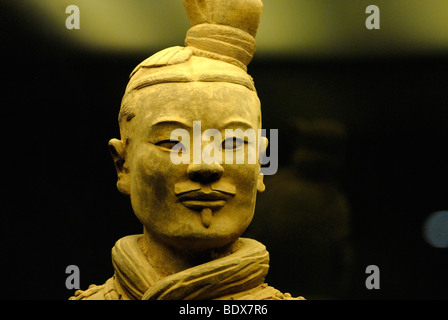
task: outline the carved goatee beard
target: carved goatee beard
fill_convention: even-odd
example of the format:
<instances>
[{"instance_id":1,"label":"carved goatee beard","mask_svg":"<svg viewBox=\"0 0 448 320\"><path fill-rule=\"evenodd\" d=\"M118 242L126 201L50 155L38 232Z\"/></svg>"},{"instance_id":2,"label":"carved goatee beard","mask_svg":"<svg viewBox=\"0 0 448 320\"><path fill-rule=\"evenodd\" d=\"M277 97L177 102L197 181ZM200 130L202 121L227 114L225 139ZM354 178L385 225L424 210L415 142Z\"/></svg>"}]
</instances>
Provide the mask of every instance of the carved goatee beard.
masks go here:
<instances>
[{"instance_id":1,"label":"carved goatee beard","mask_svg":"<svg viewBox=\"0 0 448 320\"><path fill-rule=\"evenodd\" d=\"M209 228L210 225L213 217L213 211L209 208L205 208L201 211L200 216L201 214L201 221L202 223L205 228Z\"/></svg>"}]
</instances>

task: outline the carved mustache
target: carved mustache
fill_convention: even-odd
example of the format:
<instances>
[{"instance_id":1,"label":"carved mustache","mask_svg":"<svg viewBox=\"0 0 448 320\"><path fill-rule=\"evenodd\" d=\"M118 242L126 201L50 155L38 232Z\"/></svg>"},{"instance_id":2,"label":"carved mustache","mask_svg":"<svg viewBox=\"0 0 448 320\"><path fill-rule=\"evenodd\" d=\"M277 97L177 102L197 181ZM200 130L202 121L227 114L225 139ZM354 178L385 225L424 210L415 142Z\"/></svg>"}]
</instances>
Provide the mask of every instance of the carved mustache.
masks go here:
<instances>
[{"instance_id":1,"label":"carved mustache","mask_svg":"<svg viewBox=\"0 0 448 320\"><path fill-rule=\"evenodd\" d=\"M223 193L229 196L234 196L236 193L236 187L232 184L225 182L221 181L212 183L204 188L201 184L196 182L190 181L186 181L179 183L175 184L174 189L176 195L179 196L184 194L193 192L198 194L209 195L212 197L219 196L220 193Z\"/></svg>"}]
</instances>

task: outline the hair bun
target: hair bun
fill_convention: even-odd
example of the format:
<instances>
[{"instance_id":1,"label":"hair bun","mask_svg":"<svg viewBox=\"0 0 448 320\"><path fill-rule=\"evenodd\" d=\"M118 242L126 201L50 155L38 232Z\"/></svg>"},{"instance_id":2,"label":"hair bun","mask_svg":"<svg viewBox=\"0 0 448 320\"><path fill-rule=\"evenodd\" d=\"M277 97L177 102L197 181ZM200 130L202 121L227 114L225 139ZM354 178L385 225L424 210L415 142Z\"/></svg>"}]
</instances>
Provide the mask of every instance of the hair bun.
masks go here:
<instances>
[{"instance_id":1,"label":"hair bun","mask_svg":"<svg viewBox=\"0 0 448 320\"><path fill-rule=\"evenodd\" d=\"M236 28L245 31L255 38L260 21L263 8L263 4L261 0L183 0L186 11L192 27L201 24L209 24L224 25Z\"/></svg>"},{"instance_id":2,"label":"hair bun","mask_svg":"<svg viewBox=\"0 0 448 320\"><path fill-rule=\"evenodd\" d=\"M187 47L191 47L195 55L202 56L225 61L238 66L245 70L252 59L256 49L255 37L259 25L263 7L262 0L183 0L184 5L192 27L187 33L185 44Z\"/></svg>"}]
</instances>

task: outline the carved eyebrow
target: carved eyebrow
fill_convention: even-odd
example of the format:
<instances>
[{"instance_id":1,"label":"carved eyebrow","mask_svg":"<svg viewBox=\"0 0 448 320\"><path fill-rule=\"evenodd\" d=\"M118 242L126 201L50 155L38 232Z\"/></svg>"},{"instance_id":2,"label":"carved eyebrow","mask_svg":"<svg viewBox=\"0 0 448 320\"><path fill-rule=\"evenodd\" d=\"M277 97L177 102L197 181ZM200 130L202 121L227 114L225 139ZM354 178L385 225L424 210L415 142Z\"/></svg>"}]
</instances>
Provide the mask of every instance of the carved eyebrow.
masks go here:
<instances>
[{"instance_id":1,"label":"carved eyebrow","mask_svg":"<svg viewBox=\"0 0 448 320\"><path fill-rule=\"evenodd\" d=\"M223 124L222 128L240 128L253 129L253 126L248 122L241 120L231 120Z\"/></svg>"},{"instance_id":2,"label":"carved eyebrow","mask_svg":"<svg viewBox=\"0 0 448 320\"><path fill-rule=\"evenodd\" d=\"M181 121L173 120L156 120L156 122L150 125L148 132L152 139L169 139L168 137L172 134L173 130L177 129L190 130L191 126Z\"/></svg>"},{"instance_id":3,"label":"carved eyebrow","mask_svg":"<svg viewBox=\"0 0 448 320\"><path fill-rule=\"evenodd\" d=\"M184 122L177 120L159 120L152 124L152 127L159 127L168 126L172 127L174 126L188 129L191 128L192 128L192 126Z\"/></svg>"}]
</instances>

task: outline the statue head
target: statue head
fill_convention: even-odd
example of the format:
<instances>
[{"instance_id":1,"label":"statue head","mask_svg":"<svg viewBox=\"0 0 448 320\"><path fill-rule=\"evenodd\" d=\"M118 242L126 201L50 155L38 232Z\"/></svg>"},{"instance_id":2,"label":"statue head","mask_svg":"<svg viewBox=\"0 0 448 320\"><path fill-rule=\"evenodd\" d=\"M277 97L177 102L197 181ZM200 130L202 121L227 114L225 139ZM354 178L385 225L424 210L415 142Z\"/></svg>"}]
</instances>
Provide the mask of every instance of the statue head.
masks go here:
<instances>
[{"instance_id":1,"label":"statue head","mask_svg":"<svg viewBox=\"0 0 448 320\"><path fill-rule=\"evenodd\" d=\"M243 136L226 136L226 129L258 132L261 127L261 113L260 104L252 78L247 73L247 66L255 51L255 36L262 10L261 0L183 0L192 26L187 34L184 47L172 47L159 52L139 64L132 73L123 98L119 115L120 139L111 139L109 144L118 175L117 186L120 192L129 195L133 210L145 229L154 239L174 248L192 251L202 251L225 247L237 240L253 219L257 192L264 191L263 177L260 173L260 163L248 161L249 149L254 146L260 157L265 151L268 141L257 134L255 141ZM201 150L212 144L219 146L213 150L232 158L238 150L245 150L244 163L236 163L193 161L193 149L199 141ZM191 162L177 164L172 161L172 154L186 153ZM172 133L180 128L190 135L180 140L172 139ZM215 141L217 136L210 137L209 132L221 132L222 141ZM179 149L178 145L193 146Z\"/></svg>"}]
</instances>

